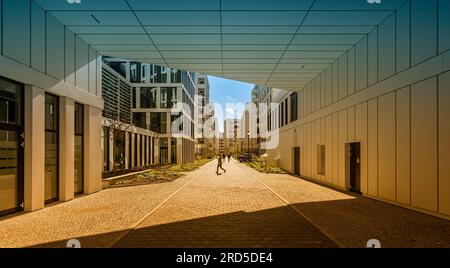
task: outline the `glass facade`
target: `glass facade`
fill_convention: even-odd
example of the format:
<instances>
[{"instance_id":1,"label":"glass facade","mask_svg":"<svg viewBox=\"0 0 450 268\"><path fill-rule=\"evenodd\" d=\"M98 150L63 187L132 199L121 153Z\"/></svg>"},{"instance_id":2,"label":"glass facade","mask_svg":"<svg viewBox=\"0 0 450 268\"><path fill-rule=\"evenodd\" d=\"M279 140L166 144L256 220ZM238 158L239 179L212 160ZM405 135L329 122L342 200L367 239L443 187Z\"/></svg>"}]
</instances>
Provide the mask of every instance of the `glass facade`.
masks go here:
<instances>
[{"instance_id":1,"label":"glass facade","mask_svg":"<svg viewBox=\"0 0 450 268\"><path fill-rule=\"evenodd\" d=\"M121 130L115 129L113 130L114 136L114 147L113 151L114 157L114 170L121 170L125 168L125 132Z\"/></svg>"},{"instance_id":2,"label":"glass facade","mask_svg":"<svg viewBox=\"0 0 450 268\"><path fill-rule=\"evenodd\" d=\"M162 108L172 108L176 107L177 101L177 89L178 88L174 87L167 88L164 87L160 89L161 92L160 103L161 101L160 106Z\"/></svg>"},{"instance_id":3,"label":"glass facade","mask_svg":"<svg viewBox=\"0 0 450 268\"><path fill-rule=\"evenodd\" d=\"M103 130L103 171L105 172L109 171L109 133L109 129L104 127Z\"/></svg>"},{"instance_id":4,"label":"glass facade","mask_svg":"<svg viewBox=\"0 0 450 268\"><path fill-rule=\"evenodd\" d=\"M0 78L0 215L11 213L20 210L20 205L23 201L23 148L20 144L21 140L21 134L23 131L22 124L23 108L22 99L23 89L22 85L7 81Z\"/></svg>"},{"instance_id":5,"label":"glass facade","mask_svg":"<svg viewBox=\"0 0 450 268\"><path fill-rule=\"evenodd\" d=\"M83 155L84 149L83 151L84 131L84 105L75 103L75 158L74 165L75 163L74 190L75 194L82 194L84 185L83 184Z\"/></svg>"},{"instance_id":6,"label":"glass facade","mask_svg":"<svg viewBox=\"0 0 450 268\"><path fill-rule=\"evenodd\" d=\"M150 130L155 132L164 134L167 133L167 113L163 112L152 112L150 118Z\"/></svg>"},{"instance_id":7,"label":"glass facade","mask_svg":"<svg viewBox=\"0 0 450 268\"><path fill-rule=\"evenodd\" d=\"M45 199L46 203L57 201L59 197L59 176L58 172L59 158L59 97L50 94L46 94L45 97Z\"/></svg>"},{"instance_id":8,"label":"glass facade","mask_svg":"<svg viewBox=\"0 0 450 268\"><path fill-rule=\"evenodd\" d=\"M180 70L172 69L171 70L171 83L181 83L181 72Z\"/></svg>"},{"instance_id":9,"label":"glass facade","mask_svg":"<svg viewBox=\"0 0 450 268\"><path fill-rule=\"evenodd\" d=\"M293 122L297 120L298 118L298 94L299 93L295 92L290 95L291 109L291 122Z\"/></svg>"},{"instance_id":10,"label":"glass facade","mask_svg":"<svg viewBox=\"0 0 450 268\"><path fill-rule=\"evenodd\" d=\"M141 87L140 90L140 108L156 108L157 94L157 88L151 87Z\"/></svg>"},{"instance_id":11,"label":"glass facade","mask_svg":"<svg viewBox=\"0 0 450 268\"><path fill-rule=\"evenodd\" d=\"M133 113L133 124L138 127L140 128L147 129L146 114L145 112L137 112Z\"/></svg>"},{"instance_id":12,"label":"glass facade","mask_svg":"<svg viewBox=\"0 0 450 268\"><path fill-rule=\"evenodd\" d=\"M176 163L177 161L177 140L173 138L171 140L171 163Z\"/></svg>"},{"instance_id":13,"label":"glass facade","mask_svg":"<svg viewBox=\"0 0 450 268\"><path fill-rule=\"evenodd\" d=\"M161 138L160 141L160 163L163 164L167 164L168 162L168 139L166 138Z\"/></svg>"}]
</instances>

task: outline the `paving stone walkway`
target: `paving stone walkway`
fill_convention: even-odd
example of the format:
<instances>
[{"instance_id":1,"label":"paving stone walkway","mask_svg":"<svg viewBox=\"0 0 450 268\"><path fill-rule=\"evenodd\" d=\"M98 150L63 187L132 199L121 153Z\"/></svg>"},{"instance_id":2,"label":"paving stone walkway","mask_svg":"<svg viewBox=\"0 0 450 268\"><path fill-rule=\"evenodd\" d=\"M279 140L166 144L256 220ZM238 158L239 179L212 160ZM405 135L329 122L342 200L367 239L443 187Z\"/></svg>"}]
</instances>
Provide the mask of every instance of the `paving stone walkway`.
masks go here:
<instances>
[{"instance_id":1,"label":"paving stone walkway","mask_svg":"<svg viewBox=\"0 0 450 268\"><path fill-rule=\"evenodd\" d=\"M298 213L263 184L246 168L234 161L224 163L224 168L228 171L220 175L215 174L216 169L215 161L201 169L201 173L182 190L142 222L115 245L115 247L241 247L249 248L256 247L336 247L335 243L307 221Z\"/></svg>"},{"instance_id":2,"label":"paving stone walkway","mask_svg":"<svg viewBox=\"0 0 450 268\"><path fill-rule=\"evenodd\" d=\"M235 161L224 163L226 174L216 175L216 160L183 177L170 183L109 189L68 202L53 205L32 213L23 213L0 219L0 247L65 247L69 239L79 239L82 247L182 247L186 248L219 247L282 247L364 247L369 239L379 239L383 247L450 247L450 221L445 220L359 196L321 186L290 175L272 175L259 173Z\"/></svg>"}]
</instances>

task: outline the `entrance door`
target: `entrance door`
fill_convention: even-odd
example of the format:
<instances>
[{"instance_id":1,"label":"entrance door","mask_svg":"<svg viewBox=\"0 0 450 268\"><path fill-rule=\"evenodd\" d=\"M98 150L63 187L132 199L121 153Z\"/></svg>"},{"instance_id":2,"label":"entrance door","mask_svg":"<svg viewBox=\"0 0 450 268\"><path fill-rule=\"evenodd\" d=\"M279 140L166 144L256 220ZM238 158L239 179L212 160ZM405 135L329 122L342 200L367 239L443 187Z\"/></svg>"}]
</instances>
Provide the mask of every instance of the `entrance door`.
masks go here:
<instances>
[{"instance_id":1,"label":"entrance door","mask_svg":"<svg viewBox=\"0 0 450 268\"><path fill-rule=\"evenodd\" d=\"M349 172L350 178L350 190L356 192L360 193L361 191L360 167L360 143L350 143L349 146L349 160L350 168Z\"/></svg>"},{"instance_id":2,"label":"entrance door","mask_svg":"<svg viewBox=\"0 0 450 268\"><path fill-rule=\"evenodd\" d=\"M16 212L23 209L24 195L24 165L23 167L24 159L23 106L23 85L4 79L0 77L0 216Z\"/></svg>"},{"instance_id":3,"label":"entrance door","mask_svg":"<svg viewBox=\"0 0 450 268\"><path fill-rule=\"evenodd\" d=\"M59 200L59 126L59 99L57 96L46 93L45 96L45 203L48 204Z\"/></svg>"},{"instance_id":4,"label":"entrance door","mask_svg":"<svg viewBox=\"0 0 450 268\"><path fill-rule=\"evenodd\" d=\"M296 175L300 175L300 147L295 147L294 150L294 174Z\"/></svg>"}]
</instances>

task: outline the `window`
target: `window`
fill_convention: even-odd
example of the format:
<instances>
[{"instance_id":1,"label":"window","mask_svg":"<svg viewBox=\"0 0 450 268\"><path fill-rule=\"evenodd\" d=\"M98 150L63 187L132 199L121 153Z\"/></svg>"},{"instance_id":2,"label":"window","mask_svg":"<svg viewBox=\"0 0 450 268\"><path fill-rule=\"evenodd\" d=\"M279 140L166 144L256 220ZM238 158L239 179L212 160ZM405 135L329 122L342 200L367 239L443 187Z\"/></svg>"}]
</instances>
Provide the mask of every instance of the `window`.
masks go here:
<instances>
[{"instance_id":1,"label":"window","mask_svg":"<svg viewBox=\"0 0 450 268\"><path fill-rule=\"evenodd\" d=\"M125 62L108 62L108 64L112 69L118 73L123 77L126 78L126 67L127 63Z\"/></svg>"},{"instance_id":2,"label":"window","mask_svg":"<svg viewBox=\"0 0 450 268\"><path fill-rule=\"evenodd\" d=\"M140 128L147 129L146 114L145 112L140 112L136 113L133 113L133 124L138 127Z\"/></svg>"},{"instance_id":3,"label":"window","mask_svg":"<svg viewBox=\"0 0 450 268\"><path fill-rule=\"evenodd\" d=\"M288 99L285 99L284 104L284 125L287 125L289 121L288 120Z\"/></svg>"},{"instance_id":4,"label":"window","mask_svg":"<svg viewBox=\"0 0 450 268\"><path fill-rule=\"evenodd\" d=\"M138 88L134 87L132 89L132 108L137 108L136 103L136 99L137 95L136 93L137 89Z\"/></svg>"},{"instance_id":5,"label":"window","mask_svg":"<svg viewBox=\"0 0 450 268\"><path fill-rule=\"evenodd\" d=\"M116 129L113 130L114 146L113 152L114 156L114 170L121 170L125 169L125 131L124 131Z\"/></svg>"},{"instance_id":6,"label":"window","mask_svg":"<svg viewBox=\"0 0 450 268\"><path fill-rule=\"evenodd\" d=\"M142 64L141 71L141 83L145 83L149 82L147 80L147 75L148 65L146 64Z\"/></svg>"},{"instance_id":7,"label":"window","mask_svg":"<svg viewBox=\"0 0 450 268\"><path fill-rule=\"evenodd\" d=\"M103 128L103 171L105 172L109 171L109 132L108 128Z\"/></svg>"},{"instance_id":8,"label":"window","mask_svg":"<svg viewBox=\"0 0 450 268\"><path fill-rule=\"evenodd\" d=\"M140 89L140 108L156 108L156 106L157 88L143 87L141 88Z\"/></svg>"},{"instance_id":9,"label":"window","mask_svg":"<svg viewBox=\"0 0 450 268\"><path fill-rule=\"evenodd\" d=\"M176 157L177 155L177 145L176 147L177 143L177 140L173 138L171 140L171 163L176 163L177 161Z\"/></svg>"},{"instance_id":10,"label":"window","mask_svg":"<svg viewBox=\"0 0 450 268\"><path fill-rule=\"evenodd\" d=\"M317 164L318 169L317 171L318 175L325 176L325 145L317 145L317 155L318 159L317 160L318 166Z\"/></svg>"},{"instance_id":11,"label":"window","mask_svg":"<svg viewBox=\"0 0 450 268\"><path fill-rule=\"evenodd\" d=\"M281 112L280 110L280 119L279 117L280 121L279 123L281 128L282 127L284 126L284 102L282 102L280 108Z\"/></svg>"},{"instance_id":12,"label":"window","mask_svg":"<svg viewBox=\"0 0 450 268\"><path fill-rule=\"evenodd\" d=\"M160 141L160 163L163 164L167 164L168 162L168 139L166 138L161 138Z\"/></svg>"},{"instance_id":13,"label":"window","mask_svg":"<svg viewBox=\"0 0 450 268\"><path fill-rule=\"evenodd\" d=\"M74 189L75 195L82 194L84 185L83 184L83 159L84 159L83 155L84 149L83 151L84 131L84 106L81 104L75 103L75 162L74 160L75 168L75 173Z\"/></svg>"},{"instance_id":14,"label":"window","mask_svg":"<svg viewBox=\"0 0 450 268\"><path fill-rule=\"evenodd\" d=\"M161 74L160 83L166 83L170 82L168 80L168 76L169 68L164 67L160 67L161 69Z\"/></svg>"},{"instance_id":15,"label":"window","mask_svg":"<svg viewBox=\"0 0 450 268\"><path fill-rule=\"evenodd\" d=\"M198 84L202 84L201 85L205 84L205 79L203 78L198 78Z\"/></svg>"},{"instance_id":16,"label":"window","mask_svg":"<svg viewBox=\"0 0 450 268\"><path fill-rule=\"evenodd\" d=\"M175 69L171 69L171 83L181 83L181 71Z\"/></svg>"},{"instance_id":17,"label":"window","mask_svg":"<svg viewBox=\"0 0 450 268\"><path fill-rule=\"evenodd\" d=\"M295 92L290 95L291 108L291 122L293 122L297 120L298 118L298 94L299 93Z\"/></svg>"},{"instance_id":18,"label":"window","mask_svg":"<svg viewBox=\"0 0 450 268\"><path fill-rule=\"evenodd\" d=\"M172 108L176 107L177 101L177 88L175 87L171 87L169 88L161 88L161 104L160 102L161 108Z\"/></svg>"},{"instance_id":19,"label":"window","mask_svg":"<svg viewBox=\"0 0 450 268\"><path fill-rule=\"evenodd\" d=\"M141 83L141 63L132 62L131 64L130 62L130 82L133 83Z\"/></svg>"},{"instance_id":20,"label":"window","mask_svg":"<svg viewBox=\"0 0 450 268\"><path fill-rule=\"evenodd\" d=\"M167 122L166 113L151 112L150 125L150 130L155 132L164 134L167 133Z\"/></svg>"},{"instance_id":21,"label":"window","mask_svg":"<svg viewBox=\"0 0 450 268\"><path fill-rule=\"evenodd\" d=\"M45 97L45 202L50 203L58 200L59 196L59 177L58 173L59 165L59 99L56 95L46 94Z\"/></svg>"},{"instance_id":22,"label":"window","mask_svg":"<svg viewBox=\"0 0 450 268\"><path fill-rule=\"evenodd\" d=\"M151 65L150 70L151 71L150 78L150 82L153 83L160 83L161 81L161 76L160 78L161 71L161 67L155 65Z\"/></svg>"},{"instance_id":23,"label":"window","mask_svg":"<svg viewBox=\"0 0 450 268\"><path fill-rule=\"evenodd\" d=\"M182 130L182 126L181 113L174 115L173 113L171 116L171 133L174 134L180 134ZM178 125L173 125L176 124Z\"/></svg>"}]
</instances>

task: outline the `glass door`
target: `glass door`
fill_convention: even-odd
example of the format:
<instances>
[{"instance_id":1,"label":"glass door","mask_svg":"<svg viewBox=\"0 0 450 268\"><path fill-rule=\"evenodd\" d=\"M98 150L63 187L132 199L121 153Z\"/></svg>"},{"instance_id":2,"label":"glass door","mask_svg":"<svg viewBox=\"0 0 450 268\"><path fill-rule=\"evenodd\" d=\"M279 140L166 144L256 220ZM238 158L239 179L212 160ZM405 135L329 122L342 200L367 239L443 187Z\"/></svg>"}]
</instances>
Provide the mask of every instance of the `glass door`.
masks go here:
<instances>
[{"instance_id":1,"label":"glass door","mask_svg":"<svg viewBox=\"0 0 450 268\"><path fill-rule=\"evenodd\" d=\"M58 172L59 168L59 106L59 100L57 96L46 93L45 98L45 202L46 204L58 201L59 197L59 176Z\"/></svg>"},{"instance_id":2,"label":"glass door","mask_svg":"<svg viewBox=\"0 0 450 268\"><path fill-rule=\"evenodd\" d=\"M83 194L84 190L84 173L83 175L84 167L83 163L84 157L83 158L84 149L83 151L84 145L83 147L84 139L84 106L81 104L75 103L75 162L74 160L75 167L74 172L75 170L74 187L74 194L77 195Z\"/></svg>"},{"instance_id":3,"label":"glass door","mask_svg":"<svg viewBox=\"0 0 450 268\"><path fill-rule=\"evenodd\" d=\"M23 164L24 156L23 109L23 85L4 79L0 77L0 216L16 212L23 209L24 193L24 180L23 176L24 168Z\"/></svg>"}]
</instances>

